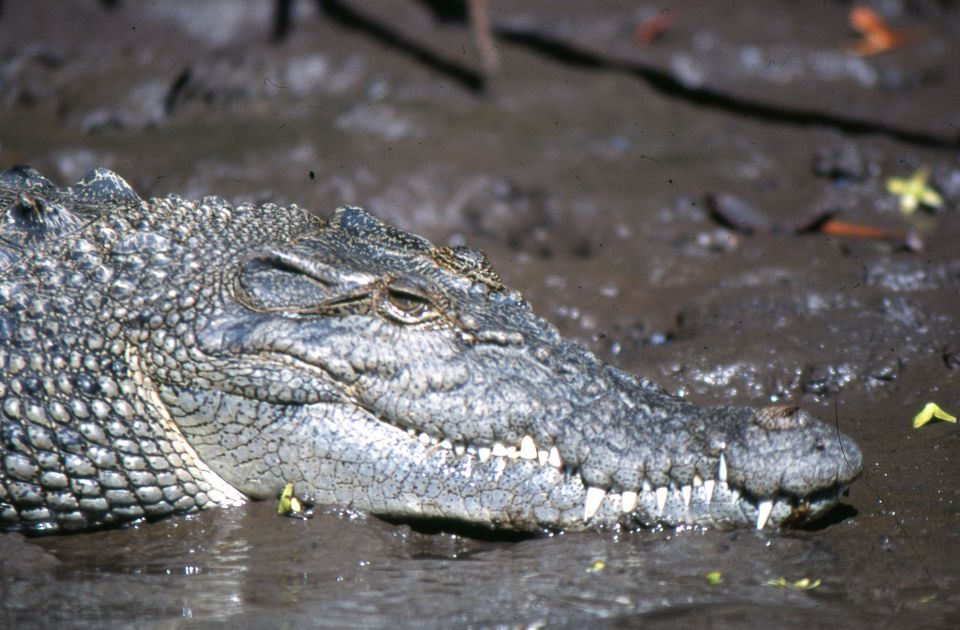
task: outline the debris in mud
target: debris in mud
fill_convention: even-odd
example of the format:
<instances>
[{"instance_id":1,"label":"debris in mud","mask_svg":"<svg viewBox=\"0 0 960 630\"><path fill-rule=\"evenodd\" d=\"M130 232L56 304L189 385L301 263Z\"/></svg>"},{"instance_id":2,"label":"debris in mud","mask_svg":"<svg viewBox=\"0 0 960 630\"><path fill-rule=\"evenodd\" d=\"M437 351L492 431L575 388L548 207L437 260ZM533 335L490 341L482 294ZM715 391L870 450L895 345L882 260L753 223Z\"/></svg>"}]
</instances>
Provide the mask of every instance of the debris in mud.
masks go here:
<instances>
[{"instance_id":1,"label":"debris in mud","mask_svg":"<svg viewBox=\"0 0 960 630\"><path fill-rule=\"evenodd\" d=\"M309 518L310 513L294 494L294 483L291 482L286 484L279 498L277 509L277 513L282 516L297 518Z\"/></svg>"},{"instance_id":2,"label":"debris in mud","mask_svg":"<svg viewBox=\"0 0 960 630\"><path fill-rule=\"evenodd\" d=\"M913 175L903 178L893 177L887 178L885 186L887 191L898 197L900 211L906 215L912 215L920 206L932 209L939 209L944 205L943 196L928 183L930 172L928 168L920 168Z\"/></svg>"},{"instance_id":3,"label":"debris in mud","mask_svg":"<svg viewBox=\"0 0 960 630\"><path fill-rule=\"evenodd\" d=\"M668 9L663 9L654 15L645 19L638 24L634 31L634 41L639 46L646 46L652 44L663 36L676 22L676 14Z\"/></svg>"},{"instance_id":4,"label":"debris in mud","mask_svg":"<svg viewBox=\"0 0 960 630\"><path fill-rule=\"evenodd\" d=\"M940 406L933 402L928 402L920 412L913 418L913 428L920 428L935 419L947 422L957 423L957 418L943 410Z\"/></svg>"},{"instance_id":5,"label":"debris in mud","mask_svg":"<svg viewBox=\"0 0 960 630\"><path fill-rule=\"evenodd\" d=\"M802 578L795 581L790 581L783 577L769 580L765 583L770 586L774 586L784 588L790 588L796 590L811 590L819 587L822 583L821 579Z\"/></svg>"},{"instance_id":6,"label":"debris in mud","mask_svg":"<svg viewBox=\"0 0 960 630\"><path fill-rule=\"evenodd\" d=\"M711 216L715 221L728 228L748 235L767 234L783 234L792 235L808 233L817 233L844 237L886 241L899 248L914 252L923 250L924 244L919 235L911 231L885 228L838 220L833 218L833 212L823 211L803 217L789 223L781 223L771 220L764 212L731 194L722 193L707 195L707 206Z\"/></svg>"},{"instance_id":7,"label":"debris in mud","mask_svg":"<svg viewBox=\"0 0 960 630\"><path fill-rule=\"evenodd\" d=\"M487 77L492 76L498 71L500 63L499 53L494 40L490 16L489 0L468 0L471 29L475 45L480 56L484 73Z\"/></svg>"},{"instance_id":8,"label":"debris in mud","mask_svg":"<svg viewBox=\"0 0 960 630\"><path fill-rule=\"evenodd\" d=\"M819 225L819 230L809 230L829 235L887 241L902 249L913 252L921 252L924 248L924 243L921 237L915 232L906 230L895 230L848 222L832 219L828 219Z\"/></svg>"},{"instance_id":9,"label":"debris in mud","mask_svg":"<svg viewBox=\"0 0 960 630\"><path fill-rule=\"evenodd\" d=\"M873 56L903 46L915 40L914 36L905 32L892 29L880 15L866 6L857 5L852 8L849 15L850 25L862 36L852 47L853 52L859 56Z\"/></svg>"},{"instance_id":10,"label":"debris in mud","mask_svg":"<svg viewBox=\"0 0 960 630\"><path fill-rule=\"evenodd\" d=\"M736 231L747 234L779 234L796 232L797 226L776 223L772 221L759 209L734 195L725 193L709 194L706 199L706 204L712 218L722 225Z\"/></svg>"}]
</instances>

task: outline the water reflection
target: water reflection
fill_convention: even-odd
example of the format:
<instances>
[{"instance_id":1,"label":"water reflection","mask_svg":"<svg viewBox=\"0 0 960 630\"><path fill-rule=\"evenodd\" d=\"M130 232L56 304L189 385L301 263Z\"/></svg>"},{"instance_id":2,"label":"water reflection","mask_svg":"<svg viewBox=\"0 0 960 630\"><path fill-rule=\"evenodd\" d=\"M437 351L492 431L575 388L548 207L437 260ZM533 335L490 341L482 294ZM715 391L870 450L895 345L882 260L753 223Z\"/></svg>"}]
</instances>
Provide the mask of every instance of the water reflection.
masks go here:
<instances>
[{"instance_id":1,"label":"water reflection","mask_svg":"<svg viewBox=\"0 0 960 630\"><path fill-rule=\"evenodd\" d=\"M729 627L773 615L787 624L818 624L842 618L846 626L876 621L874 612L857 605L828 534L839 528L813 533L682 531L563 535L512 541L475 540L446 534L422 535L405 526L323 512L308 521L279 518L267 503L145 525L129 530L48 539L0 538L0 626L15 627L26 621L45 624L137 625L161 622L176 627L180 620L262 626L384 627L398 624L431 627L503 624L579 624L605 619L652 625L712 620L716 626ZM808 591L772 587L767 582L780 576L822 578L822 586ZM705 578L711 571L721 573L719 584Z\"/></svg>"}]
</instances>

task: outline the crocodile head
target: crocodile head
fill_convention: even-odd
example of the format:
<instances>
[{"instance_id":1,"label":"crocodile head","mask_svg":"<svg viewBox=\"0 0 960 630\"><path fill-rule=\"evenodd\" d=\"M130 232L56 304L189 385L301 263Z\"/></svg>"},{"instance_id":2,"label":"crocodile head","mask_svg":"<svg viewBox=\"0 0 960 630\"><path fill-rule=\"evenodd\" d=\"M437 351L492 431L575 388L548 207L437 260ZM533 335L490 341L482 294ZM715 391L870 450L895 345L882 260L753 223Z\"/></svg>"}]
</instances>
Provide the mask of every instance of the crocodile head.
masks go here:
<instances>
[{"instance_id":1,"label":"crocodile head","mask_svg":"<svg viewBox=\"0 0 960 630\"><path fill-rule=\"evenodd\" d=\"M440 518L524 530L585 528L600 524L647 525L772 526L809 521L830 508L862 468L862 455L852 440L794 407L703 409L606 364L561 336L514 291L505 288L482 254L468 248L437 248L424 239L385 224L358 208L341 208L324 224L308 223L288 239L269 239L216 262L216 291L200 281L194 320L181 359L170 345L175 369L158 372L164 358L141 361L179 428L204 461L229 483L251 497L272 498L290 481L306 499L397 517Z\"/></svg>"}]
</instances>

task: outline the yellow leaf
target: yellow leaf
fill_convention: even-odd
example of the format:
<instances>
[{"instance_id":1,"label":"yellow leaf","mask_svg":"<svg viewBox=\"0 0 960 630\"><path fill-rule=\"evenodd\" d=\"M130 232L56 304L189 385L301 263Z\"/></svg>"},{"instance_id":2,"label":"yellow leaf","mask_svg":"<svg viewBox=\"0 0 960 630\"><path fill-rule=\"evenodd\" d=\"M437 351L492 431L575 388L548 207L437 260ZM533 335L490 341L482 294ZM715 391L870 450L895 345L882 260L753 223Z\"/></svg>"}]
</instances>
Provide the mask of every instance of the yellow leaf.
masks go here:
<instances>
[{"instance_id":1,"label":"yellow leaf","mask_svg":"<svg viewBox=\"0 0 960 630\"><path fill-rule=\"evenodd\" d=\"M923 193L920 198L920 202L924 205L929 207L938 208L944 204L943 199L939 192L931 188L923 191Z\"/></svg>"},{"instance_id":2,"label":"yellow leaf","mask_svg":"<svg viewBox=\"0 0 960 630\"><path fill-rule=\"evenodd\" d=\"M599 572L605 569L606 565L604 561L595 561L591 567L587 569L587 573L592 573Z\"/></svg>"},{"instance_id":3,"label":"yellow leaf","mask_svg":"<svg viewBox=\"0 0 960 630\"><path fill-rule=\"evenodd\" d=\"M704 575L710 585L718 585L722 583L723 579L722 572L720 571L710 571Z\"/></svg>"},{"instance_id":4,"label":"yellow leaf","mask_svg":"<svg viewBox=\"0 0 960 630\"><path fill-rule=\"evenodd\" d=\"M277 508L278 515L287 516L294 515L302 512L302 506L299 501L294 495L294 483L290 482L285 485L280 497Z\"/></svg>"},{"instance_id":5,"label":"yellow leaf","mask_svg":"<svg viewBox=\"0 0 960 630\"><path fill-rule=\"evenodd\" d=\"M900 210L904 214L912 214L918 207L923 206L931 208L940 208L943 204L943 198L928 182L929 170L921 168L909 177L902 178L892 177L887 179L885 185L887 191L898 198Z\"/></svg>"},{"instance_id":6,"label":"yellow leaf","mask_svg":"<svg viewBox=\"0 0 960 630\"><path fill-rule=\"evenodd\" d=\"M816 588L822 583L822 579L811 580L808 578L802 578L802 579L795 581L792 586L797 589L802 590L807 590Z\"/></svg>"},{"instance_id":7,"label":"yellow leaf","mask_svg":"<svg viewBox=\"0 0 960 630\"><path fill-rule=\"evenodd\" d=\"M783 588L790 588L796 590L809 590L817 588L822 584L822 580L820 579L811 580L810 578L803 578L792 582L781 576L780 578L768 580L765 584Z\"/></svg>"},{"instance_id":8,"label":"yellow leaf","mask_svg":"<svg viewBox=\"0 0 960 630\"><path fill-rule=\"evenodd\" d=\"M935 418L943 421L957 423L957 418L946 412L934 402L928 402L925 406L913 419L913 428L919 428L925 425Z\"/></svg>"}]
</instances>

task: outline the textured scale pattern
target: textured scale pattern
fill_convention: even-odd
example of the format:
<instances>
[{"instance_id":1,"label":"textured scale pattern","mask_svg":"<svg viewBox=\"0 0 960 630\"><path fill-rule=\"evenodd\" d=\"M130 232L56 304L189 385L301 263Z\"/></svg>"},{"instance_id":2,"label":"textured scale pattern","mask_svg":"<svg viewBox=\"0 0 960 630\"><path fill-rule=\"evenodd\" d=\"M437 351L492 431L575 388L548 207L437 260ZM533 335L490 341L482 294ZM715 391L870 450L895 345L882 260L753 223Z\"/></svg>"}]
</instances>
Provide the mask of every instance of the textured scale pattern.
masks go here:
<instances>
[{"instance_id":1,"label":"textured scale pattern","mask_svg":"<svg viewBox=\"0 0 960 630\"><path fill-rule=\"evenodd\" d=\"M204 286L179 270L203 267L218 255L229 256L229 244L219 240L232 214L222 210L222 201L211 197L198 205L173 198L147 206L116 174L102 169L62 193L35 170L22 169L4 175L2 197L5 222L0 243L5 269L17 265L16 281L5 274L0 282L0 363L5 377L0 381L2 466L0 481L0 522L42 529L78 529L243 502L244 496L213 473L184 438L157 395L146 367L162 378L194 377L189 330L192 320L215 309L214 286ZM279 234L284 218L291 233L317 222L305 213L288 213L275 218L267 207L257 216L271 222L271 234ZM235 227L238 235L264 239L264 224L248 215L248 224Z\"/></svg>"},{"instance_id":2,"label":"textured scale pattern","mask_svg":"<svg viewBox=\"0 0 960 630\"><path fill-rule=\"evenodd\" d=\"M192 202L175 196L143 201L120 176L101 168L70 187L58 187L31 168L19 167L0 173L0 528L40 533L74 531L275 497L291 481L301 501L345 506L397 517L440 518L522 530L651 525L765 526L805 522L829 509L863 466L855 443L794 407L703 409L609 366L565 339L506 286L481 252L465 247L436 247L425 239L385 224L358 208L340 208L324 221L297 207L233 205L215 196Z\"/></svg>"}]
</instances>

